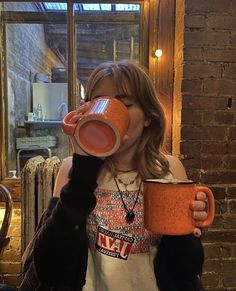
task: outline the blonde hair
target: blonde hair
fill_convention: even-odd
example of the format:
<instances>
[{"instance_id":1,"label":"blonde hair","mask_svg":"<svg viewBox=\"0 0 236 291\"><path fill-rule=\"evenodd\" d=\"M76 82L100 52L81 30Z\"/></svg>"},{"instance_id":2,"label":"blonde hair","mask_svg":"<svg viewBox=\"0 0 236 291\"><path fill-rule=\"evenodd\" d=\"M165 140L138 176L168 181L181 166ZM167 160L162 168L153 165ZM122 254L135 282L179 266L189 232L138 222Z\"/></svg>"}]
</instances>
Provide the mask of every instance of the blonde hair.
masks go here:
<instances>
[{"instance_id":1,"label":"blonde hair","mask_svg":"<svg viewBox=\"0 0 236 291\"><path fill-rule=\"evenodd\" d=\"M134 159L137 161L137 168L142 178L160 178L165 176L169 171L169 164L164 154L163 145L166 124L165 115L162 106L156 95L154 87L148 75L143 68L127 60L123 60L116 63L110 62L102 63L92 72L87 85L85 99L86 101L91 100L94 90L100 81L108 77L111 77L115 84L118 94L128 94L128 92L132 92L132 96L142 109L147 119L150 120L150 125L144 128L139 146ZM111 158L106 158L106 164L110 170L114 172L114 167L112 164Z\"/></svg>"}]
</instances>

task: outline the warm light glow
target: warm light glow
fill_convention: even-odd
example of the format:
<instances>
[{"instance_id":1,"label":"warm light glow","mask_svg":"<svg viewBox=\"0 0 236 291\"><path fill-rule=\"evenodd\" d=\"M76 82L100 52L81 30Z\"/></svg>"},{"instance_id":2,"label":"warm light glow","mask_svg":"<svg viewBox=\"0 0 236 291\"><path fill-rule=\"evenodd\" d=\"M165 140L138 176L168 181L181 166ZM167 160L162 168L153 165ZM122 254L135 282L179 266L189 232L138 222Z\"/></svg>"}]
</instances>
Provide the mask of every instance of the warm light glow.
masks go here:
<instances>
[{"instance_id":1,"label":"warm light glow","mask_svg":"<svg viewBox=\"0 0 236 291\"><path fill-rule=\"evenodd\" d=\"M161 55L163 54L161 49L157 49L155 52L155 56L159 58L159 57L163 56Z\"/></svg>"}]
</instances>

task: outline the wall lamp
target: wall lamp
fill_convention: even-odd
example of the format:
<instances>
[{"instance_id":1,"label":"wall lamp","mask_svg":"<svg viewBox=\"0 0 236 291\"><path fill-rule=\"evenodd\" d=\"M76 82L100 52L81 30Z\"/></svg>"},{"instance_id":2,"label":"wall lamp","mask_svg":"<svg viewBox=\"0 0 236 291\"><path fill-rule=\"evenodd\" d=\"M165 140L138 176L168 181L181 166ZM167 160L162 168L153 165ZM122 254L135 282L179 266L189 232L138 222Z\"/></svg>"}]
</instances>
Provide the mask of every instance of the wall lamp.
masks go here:
<instances>
[{"instance_id":1,"label":"wall lamp","mask_svg":"<svg viewBox=\"0 0 236 291\"><path fill-rule=\"evenodd\" d=\"M156 56L154 57L160 58L161 57L163 53L161 49L157 49L154 54Z\"/></svg>"}]
</instances>

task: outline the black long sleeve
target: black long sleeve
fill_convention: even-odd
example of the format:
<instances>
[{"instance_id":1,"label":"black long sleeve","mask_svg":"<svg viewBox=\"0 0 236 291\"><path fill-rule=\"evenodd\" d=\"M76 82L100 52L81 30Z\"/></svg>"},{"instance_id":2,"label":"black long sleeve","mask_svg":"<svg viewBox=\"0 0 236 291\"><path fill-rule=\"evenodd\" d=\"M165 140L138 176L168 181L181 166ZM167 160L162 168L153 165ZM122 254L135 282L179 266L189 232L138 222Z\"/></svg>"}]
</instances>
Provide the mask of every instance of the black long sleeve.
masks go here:
<instances>
[{"instance_id":1,"label":"black long sleeve","mask_svg":"<svg viewBox=\"0 0 236 291\"><path fill-rule=\"evenodd\" d=\"M96 204L96 199L93 193L97 185L96 180L99 171L103 161L95 157L81 156L73 154L72 167L69 176L69 182L61 189L61 196L51 215L47 220L41 229L35 241L33 257L36 271L38 278L45 286L62 287L67 287L81 289L85 282L85 278L87 265L88 248L88 244L86 232L86 217L94 208Z\"/></svg>"},{"instance_id":2,"label":"black long sleeve","mask_svg":"<svg viewBox=\"0 0 236 291\"><path fill-rule=\"evenodd\" d=\"M160 244L158 248L158 253L154 263L156 277L160 291L196 291L196 278L201 272L204 259L204 254L202 245L200 239L196 237L192 234L188 235L182 236L163 236L161 240Z\"/></svg>"}]
</instances>

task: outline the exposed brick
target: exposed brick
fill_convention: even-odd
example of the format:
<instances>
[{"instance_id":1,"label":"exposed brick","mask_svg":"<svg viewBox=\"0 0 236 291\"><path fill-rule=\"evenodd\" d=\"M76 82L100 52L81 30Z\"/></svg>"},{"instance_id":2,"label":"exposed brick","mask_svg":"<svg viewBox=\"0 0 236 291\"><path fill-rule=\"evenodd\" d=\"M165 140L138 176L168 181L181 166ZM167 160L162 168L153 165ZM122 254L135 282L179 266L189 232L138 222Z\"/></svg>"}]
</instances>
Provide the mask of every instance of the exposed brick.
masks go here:
<instances>
[{"instance_id":1,"label":"exposed brick","mask_svg":"<svg viewBox=\"0 0 236 291\"><path fill-rule=\"evenodd\" d=\"M232 215L226 215L228 216L224 216L223 224L223 228L226 229L232 229L230 230L236 229L236 217L230 216Z\"/></svg>"},{"instance_id":2,"label":"exposed brick","mask_svg":"<svg viewBox=\"0 0 236 291\"><path fill-rule=\"evenodd\" d=\"M185 47L183 51L184 53L184 59L187 61L203 61L204 59L204 50L202 48L196 47Z\"/></svg>"},{"instance_id":3,"label":"exposed brick","mask_svg":"<svg viewBox=\"0 0 236 291\"><path fill-rule=\"evenodd\" d=\"M228 272L224 272L223 281L223 285L226 287L236 286L236 281L235 270L235 266L233 270L232 268L230 273ZM233 289L229 288L231 289L227 289L231 291L231 290L235 290ZM227 265L226 267L228 267Z\"/></svg>"},{"instance_id":4,"label":"exposed brick","mask_svg":"<svg viewBox=\"0 0 236 291\"><path fill-rule=\"evenodd\" d=\"M236 198L236 187L232 186L231 188L229 184L228 193L229 198Z\"/></svg>"},{"instance_id":5,"label":"exposed brick","mask_svg":"<svg viewBox=\"0 0 236 291\"><path fill-rule=\"evenodd\" d=\"M231 184L235 183L236 169L235 171L231 171L217 170L218 171L214 171L202 173L201 177L202 183L207 184Z\"/></svg>"},{"instance_id":6,"label":"exposed brick","mask_svg":"<svg viewBox=\"0 0 236 291\"><path fill-rule=\"evenodd\" d=\"M235 243L223 243L222 246L222 258L232 258L230 257L236 258L236 248Z\"/></svg>"},{"instance_id":7,"label":"exposed brick","mask_svg":"<svg viewBox=\"0 0 236 291\"><path fill-rule=\"evenodd\" d=\"M225 48L204 48L204 54L206 61L210 61L227 62L235 62L236 60L236 49L232 48L233 49Z\"/></svg>"},{"instance_id":8,"label":"exposed brick","mask_svg":"<svg viewBox=\"0 0 236 291\"><path fill-rule=\"evenodd\" d=\"M185 15L185 27L190 28L202 28L206 27L206 16L202 15Z\"/></svg>"},{"instance_id":9,"label":"exposed brick","mask_svg":"<svg viewBox=\"0 0 236 291\"><path fill-rule=\"evenodd\" d=\"M223 228L223 219L221 215L215 215L212 225L211 224L211 229L218 230ZM205 233L205 230L204 231Z\"/></svg>"},{"instance_id":10,"label":"exposed brick","mask_svg":"<svg viewBox=\"0 0 236 291\"><path fill-rule=\"evenodd\" d=\"M233 80L224 80L220 79L218 80L215 79L211 80L204 80L203 85L203 92L210 94L232 94L236 94L236 82Z\"/></svg>"},{"instance_id":11,"label":"exposed brick","mask_svg":"<svg viewBox=\"0 0 236 291\"><path fill-rule=\"evenodd\" d=\"M233 127L229 129L229 139L232 140L236 140L236 127Z\"/></svg>"},{"instance_id":12,"label":"exposed brick","mask_svg":"<svg viewBox=\"0 0 236 291\"><path fill-rule=\"evenodd\" d=\"M233 112L225 111L219 111L215 113L215 122L219 124L233 124L234 120L234 114Z\"/></svg>"},{"instance_id":13,"label":"exposed brick","mask_svg":"<svg viewBox=\"0 0 236 291\"><path fill-rule=\"evenodd\" d=\"M229 212L233 214L236 214L236 200L230 200L229 203ZM235 227L236 229L236 225L235 223Z\"/></svg>"},{"instance_id":14,"label":"exposed brick","mask_svg":"<svg viewBox=\"0 0 236 291\"><path fill-rule=\"evenodd\" d=\"M21 269L21 263L19 262L14 262L16 263L10 262L0 262L0 269L2 274L6 273L7 274L19 274Z\"/></svg>"},{"instance_id":15,"label":"exposed brick","mask_svg":"<svg viewBox=\"0 0 236 291\"><path fill-rule=\"evenodd\" d=\"M218 242L218 244L213 244L214 243L210 244L204 244L204 249L205 257L206 261L208 259L220 258L222 253L221 246Z\"/></svg>"},{"instance_id":16,"label":"exposed brick","mask_svg":"<svg viewBox=\"0 0 236 291\"><path fill-rule=\"evenodd\" d=\"M204 109L206 112L207 115L210 110L210 112L215 109L226 109L228 105L228 97L204 96L193 96L185 94L183 94L183 98L182 100L183 104L183 108L187 108L196 110L199 109Z\"/></svg>"},{"instance_id":17,"label":"exposed brick","mask_svg":"<svg viewBox=\"0 0 236 291\"><path fill-rule=\"evenodd\" d=\"M187 169L187 172L188 178L196 183L199 183L200 182L200 178L201 174L199 169Z\"/></svg>"},{"instance_id":18,"label":"exposed brick","mask_svg":"<svg viewBox=\"0 0 236 291\"><path fill-rule=\"evenodd\" d=\"M220 155L213 155L215 156L210 156L202 157L201 155L201 169L204 170L218 169L222 167L222 165L224 162L224 157L223 157Z\"/></svg>"},{"instance_id":19,"label":"exposed brick","mask_svg":"<svg viewBox=\"0 0 236 291\"><path fill-rule=\"evenodd\" d=\"M230 30L235 28L236 26L236 20L235 16L225 15L211 15L206 18L206 20L207 26L211 28L218 29L230 29Z\"/></svg>"},{"instance_id":20,"label":"exposed brick","mask_svg":"<svg viewBox=\"0 0 236 291\"><path fill-rule=\"evenodd\" d=\"M181 116L182 124L201 124L202 122L202 112L198 110L184 109L183 108Z\"/></svg>"},{"instance_id":21,"label":"exposed brick","mask_svg":"<svg viewBox=\"0 0 236 291\"><path fill-rule=\"evenodd\" d=\"M236 79L236 66L235 64L231 64L227 63L229 64L225 64L223 72L223 78L232 79Z\"/></svg>"},{"instance_id":22,"label":"exposed brick","mask_svg":"<svg viewBox=\"0 0 236 291\"><path fill-rule=\"evenodd\" d=\"M219 283L219 278L220 278L219 274L218 274L214 272L209 272L211 273L203 273L202 278L202 280L204 287L211 286L217 286ZM216 291L216 289L212 289L215 291Z\"/></svg>"},{"instance_id":23,"label":"exposed brick","mask_svg":"<svg viewBox=\"0 0 236 291\"><path fill-rule=\"evenodd\" d=\"M222 260L222 263L223 269L230 270L228 271L236 270L236 259L231 259L227 260ZM236 282L236 275L235 277L235 284Z\"/></svg>"},{"instance_id":24,"label":"exposed brick","mask_svg":"<svg viewBox=\"0 0 236 291\"><path fill-rule=\"evenodd\" d=\"M183 125L181 129L181 135L183 140L201 140L202 136L202 128L198 126L184 125Z\"/></svg>"},{"instance_id":25,"label":"exposed brick","mask_svg":"<svg viewBox=\"0 0 236 291\"><path fill-rule=\"evenodd\" d=\"M188 168L195 169L193 168L200 169L201 167L201 163L200 159L195 159L187 158L183 160L183 163L186 168Z\"/></svg>"},{"instance_id":26,"label":"exposed brick","mask_svg":"<svg viewBox=\"0 0 236 291\"><path fill-rule=\"evenodd\" d=\"M201 93L202 91L202 81L198 80L185 80L185 78L182 82L182 92L187 93Z\"/></svg>"},{"instance_id":27,"label":"exposed brick","mask_svg":"<svg viewBox=\"0 0 236 291\"><path fill-rule=\"evenodd\" d=\"M215 213L218 214L224 214L227 210L227 204L226 200L215 200Z\"/></svg>"},{"instance_id":28,"label":"exposed brick","mask_svg":"<svg viewBox=\"0 0 236 291\"><path fill-rule=\"evenodd\" d=\"M214 231L210 231L206 234L208 235L204 237L204 241L207 242L217 242L224 243L222 242L231 243L235 243L236 239L236 231L226 230L220 230L218 229Z\"/></svg>"},{"instance_id":29,"label":"exposed brick","mask_svg":"<svg viewBox=\"0 0 236 291\"><path fill-rule=\"evenodd\" d=\"M224 126L203 126L205 127L201 127L201 140L213 140L217 141L221 140L222 141L226 139L227 137L228 132L228 128Z\"/></svg>"},{"instance_id":30,"label":"exposed brick","mask_svg":"<svg viewBox=\"0 0 236 291\"><path fill-rule=\"evenodd\" d=\"M181 141L180 144L180 153L185 155L190 158L193 157L199 156L201 151L201 146L199 146L199 141Z\"/></svg>"},{"instance_id":31,"label":"exposed brick","mask_svg":"<svg viewBox=\"0 0 236 291\"><path fill-rule=\"evenodd\" d=\"M230 0L207 0L209 1L202 0L194 1L190 0L186 0L185 2L186 8L187 13L192 13L201 12L201 13L205 12L207 13L212 12L221 13L226 12L224 13L229 13L230 9L232 6L232 1Z\"/></svg>"},{"instance_id":32,"label":"exposed brick","mask_svg":"<svg viewBox=\"0 0 236 291\"><path fill-rule=\"evenodd\" d=\"M231 142L229 144L229 154L236 155L236 140L235 140ZM235 178L236 180L236 177Z\"/></svg>"},{"instance_id":33,"label":"exposed brick","mask_svg":"<svg viewBox=\"0 0 236 291\"><path fill-rule=\"evenodd\" d=\"M221 261L218 259L214 259L216 260L205 260L204 265L204 271L207 272L211 272L220 273L222 269L221 265Z\"/></svg>"},{"instance_id":34,"label":"exposed brick","mask_svg":"<svg viewBox=\"0 0 236 291\"><path fill-rule=\"evenodd\" d=\"M225 199L226 195L227 195L225 187L210 187L212 191L215 198L216 199Z\"/></svg>"},{"instance_id":35,"label":"exposed brick","mask_svg":"<svg viewBox=\"0 0 236 291\"><path fill-rule=\"evenodd\" d=\"M220 78L221 76L221 67L219 64L207 63L188 63L184 65L183 70L183 74L184 78L192 79L205 78Z\"/></svg>"},{"instance_id":36,"label":"exposed brick","mask_svg":"<svg viewBox=\"0 0 236 291\"><path fill-rule=\"evenodd\" d=\"M192 46L194 47L198 45L201 46L205 45L206 46L221 46L222 44L226 45L230 45L230 33L227 31L221 32L223 31L191 31L193 32L186 31L184 35L184 40L186 45L191 47Z\"/></svg>"},{"instance_id":37,"label":"exposed brick","mask_svg":"<svg viewBox=\"0 0 236 291\"><path fill-rule=\"evenodd\" d=\"M213 158L218 158L215 155L221 154L219 155L227 154L228 152L228 144L227 142L219 141L202 141L201 152L203 154L207 154L209 155L205 157L207 158L208 156L211 157L210 154L214 155L213 156Z\"/></svg>"}]
</instances>

